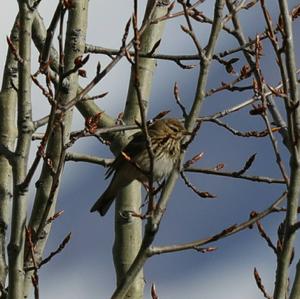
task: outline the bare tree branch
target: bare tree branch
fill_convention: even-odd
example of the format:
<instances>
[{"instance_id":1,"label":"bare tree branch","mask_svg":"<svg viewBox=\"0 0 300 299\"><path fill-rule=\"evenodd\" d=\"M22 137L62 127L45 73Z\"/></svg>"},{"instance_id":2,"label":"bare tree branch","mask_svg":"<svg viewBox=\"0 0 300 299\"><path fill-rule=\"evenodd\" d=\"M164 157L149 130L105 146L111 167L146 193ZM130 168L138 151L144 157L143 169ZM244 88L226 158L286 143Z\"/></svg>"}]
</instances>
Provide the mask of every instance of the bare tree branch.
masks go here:
<instances>
[{"instance_id":1,"label":"bare tree branch","mask_svg":"<svg viewBox=\"0 0 300 299\"><path fill-rule=\"evenodd\" d=\"M65 161L84 162L86 162L96 164L107 167L115 160L113 159L105 159L95 156L94 156L83 154L72 152L67 152L65 157Z\"/></svg>"},{"instance_id":2,"label":"bare tree branch","mask_svg":"<svg viewBox=\"0 0 300 299\"><path fill-rule=\"evenodd\" d=\"M218 176L222 176L247 180L257 182L261 182L271 184L285 184L285 181L280 179L273 178L261 176L255 176L241 175L237 175L233 172L223 172L218 170L206 169L200 168L190 167L186 169L184 169L184 171L194 173L201 173L214 175Z\"/></svg>"},{"instance_id":3,"label":"bare tree branch","mask_svg":"<svg viewBox=\"0 0 300 299\"><path fill-rule=\"evenodd\" d=\"M1 292L4 292L4 288L8 270L6 258L6 248L7 232L10 221L10 216L9 203L12 196L12 188L11 184L12 176L12 169L9 160L12 161L14 158L13 151L17 133L17 130L15 126L16 121L15 118L16 113L17 93L15 89L11 85L11 83L14 79L14 84L18 84L18 62L9 48L8 50L5 67L3 75L3 81L0 96L0 170L1 168L0 177L0 258L0 278ZM10 39L18 50L19 47L19 30L17 25L19 22L19 18L17 17L11 32Z\"/></svg>"},{"instance_id":4,"label":"bare tree branch","mask_svg":"<svg viewBox=\"0 0 300 299\"><path fill-rule=\"evenodd\" d=\"M265 217L274 211L274 209L278 208L283 201L286 197L286 192L284 192L275 202L266 209L260 213L256 213L256 216L249 220L245 221L238 225L233 225L212 236L205 239L198 240L182 244L162 246L160 247L152 247L148 248L147 255L150 256L165 253L177 252L180 251L193 249L194 250L202 246L219 240L228 237L241 231L248 228L253 224L254 224L259 220Z\"/></svg>"},{"instance_id":5,"label":"bare tree branch","mask_svg":"<svg viewBox=\"0 0 300 299\"><path fill-rule=\"evenodd\" d=\"M14 185L12 215L12 221L10 241L8 247L9 271L9 279L8 298L15 299L23 297L24 277L23 267L24 263L25 237L25 224L27 213L27 192L18 187L23 181L26 175L28 158L33 130L31 110L31 26L34 14L28 7L26 0L19 2L20 30L20 35L19 54L23 61L19 63L18 106L18 117L17 121L18 131L18 136L15 153L16 157L16 162L13 168L13 179Z\"/></svg>"},{"instance_id":6,"label":"bare tree branch","mask_svg":"<svg viewBox=\"0 0 300 299\"><path fill-rule=\"evenodd\" d=\"M168 179L158 202L157 207L152 217L149 218L145 228L145 233L141 247L134 261L123 280L118 287L112 296L112 299L123 298L131 284L148 258L148 250L154 239L161 219L165 210L169 198L178 177L178 171L174 170ZM208 44L205 53L205 59L202 60L195 99L190 113L186 122L187 129L191 131L195 123L201 107L204 97L204 92L207 80L208 70L212 57L217 39L222 26L222 21L221 23L223 8L225 4L223 0L217 0L215 5L214 20Z\"/></svg>"}]
</instances>

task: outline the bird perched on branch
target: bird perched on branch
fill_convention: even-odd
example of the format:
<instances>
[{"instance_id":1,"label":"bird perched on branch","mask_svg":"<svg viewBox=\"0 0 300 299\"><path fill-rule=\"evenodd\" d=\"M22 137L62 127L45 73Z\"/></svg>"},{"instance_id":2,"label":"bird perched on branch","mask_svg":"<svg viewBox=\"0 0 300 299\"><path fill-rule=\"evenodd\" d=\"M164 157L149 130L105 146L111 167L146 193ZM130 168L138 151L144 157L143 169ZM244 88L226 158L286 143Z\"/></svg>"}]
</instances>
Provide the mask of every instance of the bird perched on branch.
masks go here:
<instances>
[{"instance_id":1,"label":"bird perched on branch","mask_svg":"<svg viewBox=\"0 0 300 299\"><path fill-rule=\"evenodd\" d=\"M113 174L112 180L107 188L90 210L91 212L98 211L102 217L105 215L120 190L130 184L134 179L146 184L148 183L151 170L151 162L146 135L142 132L135 133L132 139L115 160L107 171L106 178L110 177ZM153 181L158 181L164 178L170 174L179 157L181 150L181 143L186 135L190 135L184 127L182 123L176 119L158 119L148 126L148 131L151 142L151 147L153 155L153 167L152 171Z\"/></svg>"}]
</instances>

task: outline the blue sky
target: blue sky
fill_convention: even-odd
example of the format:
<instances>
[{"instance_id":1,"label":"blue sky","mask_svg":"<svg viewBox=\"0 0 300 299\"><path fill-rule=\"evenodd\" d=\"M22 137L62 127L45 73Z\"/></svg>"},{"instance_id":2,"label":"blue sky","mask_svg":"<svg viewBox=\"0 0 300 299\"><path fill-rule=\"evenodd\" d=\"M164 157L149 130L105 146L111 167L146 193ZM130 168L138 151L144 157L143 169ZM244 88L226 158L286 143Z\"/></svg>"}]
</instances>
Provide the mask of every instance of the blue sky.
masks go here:
<instances>
[{"instance_id":1,"label":"blue sky","mask_svg":"<svg viewBox=\"0 0 300 299\"><path fill-rule=\"evenodd\" d=\"M46 253L51 252L61 241L68 232L72 231L72 239L68 247L40 272L41 298L108 298L114 288L114 273L111 255L113 240L113 214L111 210L104 219L89 213L90 206L107 185L104 179L104 170L100 166L69 162L66 166L59 196L58 209L66 212L53 226ZM257 299L262 297L255 284L252 269L257 268L268 291L272 294L276 258L254 228L211 245L219 248L214 252L205 254L189 251L153 257L145 264L146 298L150 298L151 283L155 281L160 298L214 299L222 297L234 299ZM157 245L173 244L204 238L214 234L233 224L247 220L252 209L259 211L270 205L283 191L283 187L235 180L204 175L189 175L192 182L201 189L217 195L216 200L200 199L179 181L170 202L155 243ZM258 153L255 162L248 174L280 177L269 139L241 139L212 124L204 124L194 143L187 154L187 159L200 152L204 152L204 157L197 165L203 167L213 167L219 163L225 163L225 170L239 170L252 153ZM182 101L189 107L192 102L199 69L182 70L175 63L159 61L153 86L149 118L161 111L171 109L171 116L181 116L173 98L173 88L175 80L179 84ZM106 47L119 48L125 24L132 12L132 1L91 1L87 42ZM115 68L90 94L109 91L109 95L96 103L107 112L116 117L123 109L128 85L130 66L124 59ZM165 35L161 45L161 53L196 53L192 41L180 30L179 25L185 23L184 17L168 22ZM252 96L251 92L233 94L226 91L208 98L205 102L201 115L206 115L225 109ZM9 34L17 9L16 1L8 1L0 12L0 55L5 57L7 47L4 37ZM262 120L249 115L249 108L224 120L241 131L265 129ZM241 20L245 27L245 35L253 37L265 28L261 12L258 8L241 13ZM280 81L270 46L266 44L263 58L264 75L270 84L276 84ZM95 139L85 139L77 143L74 150L104 157L112 155ZM221 81L229 82L232 78L220 65L214 62L209 77L208 88L219 86ZM47 115L49 108L38 90L33 90L34 119ZM263 223L275 242L275 233L283 215L273 215L264 220ZM41 1L40 12L48 26L56 1ZM234 47L238 43L223 32L217 46L217 52ZM104 66L108 61L106 57L99 56L91 58L87 66L88 78L92 78L98 59ZM198 37L203 43L207 40L208 26L196 24ZM278 9L276 1L268 0L267 4L276 21ZM206 1L199 9L212 16L212 1ZM84 127L84 120L76 112L73 129ZM280 145L280 150L285 160L287 156L285 148ZM236 64L237 72L245 61L241 61ZM37 55L33 57L35 70L37 66ZM30 196L32 201L35 189L31 189ZM299 37L299 21L295 29ZM289 1L291 7L299 1ZM32 157L36 149L35 143L32 148ZM0 62L1 70L4 63L4 57ZM89 80L81 79L82 86Z\"/></svg>"}]
</instances>

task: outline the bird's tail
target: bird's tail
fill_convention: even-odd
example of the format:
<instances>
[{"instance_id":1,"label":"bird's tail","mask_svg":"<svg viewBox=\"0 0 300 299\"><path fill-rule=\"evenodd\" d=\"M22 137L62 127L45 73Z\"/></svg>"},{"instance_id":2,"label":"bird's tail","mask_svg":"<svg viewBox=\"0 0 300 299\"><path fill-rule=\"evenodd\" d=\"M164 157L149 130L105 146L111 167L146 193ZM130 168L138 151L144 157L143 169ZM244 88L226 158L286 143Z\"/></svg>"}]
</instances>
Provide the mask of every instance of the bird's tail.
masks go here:
<instances>
[{"instance_id":1,"label":"bird's tail","mask_svg":"<svg viewBox=\"0 0 300 299\"><path fill-rule=\"evenodd\" d=\"M107 213L107 212L114 200L117 196L120 190L125 187L133 181L135 177L135 173L133 172L128 172L126 168L122 169L121 169L115 173L108 187L92 207L90 211L93 212L98 211L102 217L103 216Z\"/></svg>"},{"instance_id":2,"label":"bird's tail","mask_svg":"<svg viewBox=\"0 0 300 299\"><path fill-rule=\"evenodd\" d=\"M95 203L90 210L90 212L95 212L95 211L99 212L100 215L103 216L105 215L112 204L116 195L111 192L109 188L100 196L100 197Z\"/></svg>"}]
</instances>

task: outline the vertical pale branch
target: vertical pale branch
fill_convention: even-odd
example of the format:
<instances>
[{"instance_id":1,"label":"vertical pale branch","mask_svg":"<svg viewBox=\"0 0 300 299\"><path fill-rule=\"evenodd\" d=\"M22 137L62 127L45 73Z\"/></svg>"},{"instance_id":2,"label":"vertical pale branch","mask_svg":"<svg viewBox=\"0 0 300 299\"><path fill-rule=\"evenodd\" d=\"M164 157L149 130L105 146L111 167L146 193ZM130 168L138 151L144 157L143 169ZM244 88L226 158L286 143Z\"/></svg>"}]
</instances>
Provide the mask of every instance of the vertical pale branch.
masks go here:
<instances>
[{"instance_id":1,"label":"vertical pale branch","mask_svg":"<svg viewBox=\"0 0 300 299\"><path fill-rule=\"evenodd\" d=\"M289 299L296 299L300 298L300 261L298 261L296 268L296 273L294 281L292 285L292 288L291 293Z\"/></svg>"},{"instance_id":2,"label":"vertical pale branch","mask_svg":"<svg viewBox=\"0 0 300 299\"><path fill-rule=\"evenodd\" d=\"M296 70L296 63L295 50L293 42L292 17L289 12L287 0L281 0L279 3L283 27L284 51L287 69L287 74L289 81L289 93L288 97L290 101L294 106L287 110L287 114L291 116L292 122L289 128L290 140L292 141L291 148L291 156L290 160L291 174L290 183L288 191L288 198L287 211L285 221L285 232L282 250L279 255L276 273L276 277L274 295L274 299L284 299L287 293L288 285L290 260L291 260L296 233L292 226L297 222L297 212L300 193L300 161L299 157L300 143L299 135L300 123L300 111L297 104L299 103ZM295 284L299 282L299 267L297 267L297 272L292 293L294 297L297 290Z\"/></svg>"},{"instance_id":3,"label":"vertical pale branch","mask_svg":"<svg viewBox=\"0 0 300 299\"><path fill-rule=\"evenodd\" d=\"M289 92L291 101L295 104L297 103L299 94L298 89L297 71L295 50L293 38L292 17L289 11L288 4L286 0L281 0L283 1L279 1L279 4L284 26L284 35L283 37L285 42L284 46L284 50L286 63L286 71L288 76L289 84ZM299 109L295 109L294 113L294 120L297 125L297 129L299 133L300 127L300 113ZM299 150L300 145L300 141L298 138L297 143L297 149Z\"/></svg>"},{"instance_id":4,"label":"vertical pale branch","mask_svg":"<svg viewBox=\"0 0 300 299\"><path fill-rule=\"evenodd\" d=\"M16 140L17 132L15 125L17 98L17 92L13 87L11 82L14 82L15 86L18 86L18 63L9 47L8 49L0 96L0 144L8 149L12 151ZM10 215L10 203L12 195L12 169L10 164L6 157L2 155L0 150L0 170L1 168L0 177L0 283L4 288L7 274L6 253L6 234L9 223ZM19 30L16 24L20 21L17 17L10 36L10 39L16 49L19 49Z\"/></svg>"},{"instance_id":5,"label":"vertical pale branch","mask_svg":"<svg viewBox=\"0 0 300 299\"><path fill-rule=\"evenodd\" d=\"M147 111L149 99L151 92L154 72L155 68L156 60L147 58L139 58L139 70L138 74L140 89L142 94L142 98L144 102L145 113ZM137 91L135 85L135 79L134 66L132 66L131 76L130 79L128 93L124 113L123 120L127 123L134 123L135 120L140 121L140 111ZM142 33L140 41L140 52L145 53L149 53L162 37L165 25L165 22L160 22L157 24L152 24L148 26L146 30ZM148 0L148 2L145 14L143 23L146 23L149 17L149 13L153 10L153 5L157 5L152 15L152 19L158 18L166 14L169 1L164 1Z\"/></svg>"},{"instance_id":6,"label":"vertical pale branch","mask_svg":"<svg viewBox=\"0 0 300 299\"><path fill-rule=\"evenodd\" d=\"M223 23L222 24L223 9L225 4L225 0L217 0L215 4L214 14L214 18L208 44L205 48L207 50L201 50L201 55L202 59L200 61L200 70L197 85L195 96L191 110L188 115L186 121L186 127L188 131L192 131L193 127L195 126L196 120L199 114L205 97L205 93L209 71L216 43L218 39ZM159 226L162 217L167 205L170 196L175 185L176 181L178 177L178 170L174 170L168 180L166 186L163 190L160 198L158 203L158 207L155 211L154 217L147 223L150 239L152 238L153 232L155 233ZM182 161L184 157L184 153L183 153L180 160Z\"/></svg>"},{"instance_id":7,"label":"vertical pale branch","mask_svg":"<svg viewBox=\"0 0 300 299\"><path fill-rule=\"evenodd\" d=\"M98 123L99 127L110 127L114 125L114 120L109 116L102 110L92 101L81 101L76 104L77 108L83 116L86 118L94 116L99 113L101 113L101 117L99 118ZM41 53L44 47L46 36L46 29L41 16L37 13L33 22L32 35L33 41L39 52ZM57 51L51 46L50 54L50 58L51 68L58 72L58 63L59 57ZM78 87L78 93L82 92L82 87ZM112 134L111 133L107 139L112 140ZM88 96L85 97L88 98Z\"/></svg>"},{"instance_id":8,"label":"vertical pale branch","mask_svg":"<svg viewBox=\"0 0 300 299\"><path fill-rule=\"evenodd\" d=\"M286 219L285 226L286 224L284 240L282 250L279 254L277 263L276 276L274 295L274 299L285 299L287 293L288 287L289 271L289 267L293 251L294 241L295 243L296 232L292 229L297 220L297 214L298 202L300 194L300 172L299 161L295 162L295 157L291 157L291 172L290 183L288 191L288 199ZM299 274L297 274L295 278L299 279ZM299 271L299 266L296 270ZM294 285L297 281L295 279Z\"/></svg>"},{"instance_id":9,"label":"vertical pale branch","mask_svg":"<svg viewBox=\"0 0 300 299\"><path fill-rule=\"evenodd\" d=\"M53 215L55 209L60 178L63 169L62 165L64 158L64 145L68 140L72 121L73 109L69 109L64 114L60 115L55 123L55 127L49 141L46 152L47 158L51 160L52 165L55 175L52 174L48 164L44 162L41 174L37 184L37 190L33 209L29 225L35 233L42 232L43 238L40 239L41 236L35 235L37 244L35 249L36 255L36 261L40 261L47 241L51 225L45 226L46 220ZM73 0L71 6L68 11L69 13L67 27L64 53L59 53L64 56L64 71L67 72L74 68L75 59L84 53L87 22L88 1ZM75 97L77 93L78 79L78 72L68 75L69 87L68 92L63 89L56 91L56 99L61 106L65 105ZM27 296L31 283L31 277L32 273L29 270L26 274L26 278L25 287Z\"/></svg>"},{"instance_id":10,"label":"vertical pale branch","mask_svg":"<svg viewBox=\"0 0 300 299\"><path fill-rule=\"evenodd\" d=\"M286 141L286 132L282 130L284 141L291 153L291 177L288 196L288 207L287 216L285 237L283 246L283 250L280 254L279 252L274 295L274 299L286 299L288 278L288 269L292 253L295 233L290 234L290 227L296 222L299 191L299 181L300 177L299 168L299 162L297 158L297 151L294 145L298 135L295 131L299 131L297 116L299 108L289 107L288 101L285 101L286 105L288 122L289 142ZM285 66L275 38L273 36L273 31L270 17L267 12L263 0L261 4L268 27L270 38L278 60L285 93L287 90L287 81L292 79L294 83L296 76L295 58L293 54L293 46L291 22L291 17L289 14L287 3L284 1L279 1L281 8L281 13L283 16L284 32L285 36L284 38L286 47L283 49L286 56L286 60L287 70L285 70ZM241 45L246 45L246 40L242 33L240 24L236 15L233 12L233 22L235 30L235 35ZM244 50L245 57L252 68L257 81L261 80L256 70L254 58ZM297 103L297 98L293 92L297 92L297 88L296 84L290 84L290 103ZM269 98L272 116L276 120L280 120L281 118L271 98ZM235 11L231 0L225 0L230 12ZM293 93L294 97L292 98Z\"/></svg>"},{"instance_id":11,"label":"vertical pale branch","mask_svg":"<svg viewBox=\"0 0 300 299\"><path fill-rule=\"evenodd\" d=\"M141 188L140 183L135 181L127 187L122 189L119 196L116 201L115 218L115 240L113 250L114 261L117 277L117 285L120 284L140 249L142 237L142 221L137 217L125 219L122 215L125 211L134 211L138 212L141 205ZM156 63L155 59L140 58L138 62L138 74L135 74L135 67L132 65L131 75L123 120L128 124L134 123L136 120L141 121L141 114L137 89L135 85L135 78L138 77L139 83L139 89L145 114L147 111L152 85L154 72ZM152 24L148 26L141 36L140 43L140 51L147 53L151 52L160 40L163 34L165 22L161 22L157 24ZM149 0L147 6L144 18L143 25L147 22L151 14L153 19L159 18L167 13L169 1L163 1ZM127 293L125 298L143 298L144 280L142 270L137 276Z\"/></svg>"},{"instance_id":12,"label":"vertical pale branch","mask_svg":"<svg viewBox=\"0 0 300 299\"><path fill-rule=\"evenodd\" d=\"M9 268L9 280L8 299L14 299L23 298L23 293L24 273L23 268L25 240L25 229L27 209L27 200L28 190L21 190L20 185L24 180L26 176L28 158L33 130L31 103L31 30L32 20L34 13L29 8L28 1L23 1L19 0L19 15L20 19L19 30L19 34L21 37L19 47L19 55L22 61L18 63L19 73L18 98L18 116L17 120L18 132L18 136L13 167L13 200L12 217L11 236L8 248Z\"/></svg>"},{"instance_id":13,"label":"vertical pale branch","mask_svg":"<svg viewBox=\"0 0 300 299\"><path fill-rule=\"evenodd\" d=\"M98 127L110 127L115 125L115 120L107 114L101 109L92 101L79 101L76 105L76 107L85 119L92 117L98 114L102 116L98 118L97 123ZM35 45L40 53L43 51L45 41L46 37L46 29L41 16L37 13L35 18L33 22L33 28L32 37ZM119 144L123 144L127 139L127 134L116 132L118 133L111 133L103 134L103 138L112 142L111 147L114 153L119 148ZM50 64L53 69L58 73L58 64L59 56L55 48L51 47L50 52ZM82 91L82 87L78 86L77 92L78 94ZM87 94L85 97L87 100L89 97Z\"/></svg>"},{"instance_id":14,"label":"vertical pale branch","mask_svg":"<svg viewBox=\"0 0 300 299\"><path fill-rule=\"evenodd\" d=\"M156 209L153 216L150 217L146 225L144 238L137 256L126 274L126 275L112 296L112 299L120 299L124 297L130 286L150 255L150 247L159 228L160 222L162 218L171 194L175 186L178 176L178 170L175 169L169 177L163 190ZM205 51L201 53L202 58L196 93L195 96L193 105L186 122L187 128L192 129L200 112L201 106L205 96L205 91L209 69L214 51L215 45L222 27L222 17L225 0L217 0L215 4L214 19L208 45L207 46ZM184 154L181 155L181 161L184 157Z\"/></svg>"}]
</instances>

